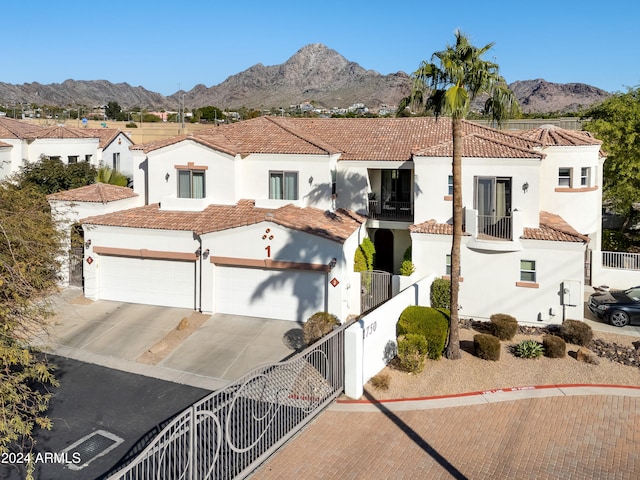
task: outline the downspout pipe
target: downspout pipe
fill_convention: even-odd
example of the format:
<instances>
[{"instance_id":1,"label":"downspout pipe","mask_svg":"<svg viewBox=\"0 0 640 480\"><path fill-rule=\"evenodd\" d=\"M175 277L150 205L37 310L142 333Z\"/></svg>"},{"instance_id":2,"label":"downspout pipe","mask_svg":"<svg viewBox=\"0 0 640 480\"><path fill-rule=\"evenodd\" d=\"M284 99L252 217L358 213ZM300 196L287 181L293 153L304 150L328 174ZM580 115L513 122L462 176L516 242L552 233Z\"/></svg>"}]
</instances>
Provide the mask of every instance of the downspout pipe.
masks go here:
<instances>
[{"instance_id":1,"label":"downspout pipe","mask_svg":"<svg viewBox=\"0 0 640 480\"><path fill-rule=\"evenodd\" d=\"M197 240L199 245L196 251L196 262L198 270L198 276L197 287L194 288L194 305L196 310L200 313L202 313L202 276L203 258L202 239L197 233L193 232L193 237Z\"/></svg>"}]
</instances>

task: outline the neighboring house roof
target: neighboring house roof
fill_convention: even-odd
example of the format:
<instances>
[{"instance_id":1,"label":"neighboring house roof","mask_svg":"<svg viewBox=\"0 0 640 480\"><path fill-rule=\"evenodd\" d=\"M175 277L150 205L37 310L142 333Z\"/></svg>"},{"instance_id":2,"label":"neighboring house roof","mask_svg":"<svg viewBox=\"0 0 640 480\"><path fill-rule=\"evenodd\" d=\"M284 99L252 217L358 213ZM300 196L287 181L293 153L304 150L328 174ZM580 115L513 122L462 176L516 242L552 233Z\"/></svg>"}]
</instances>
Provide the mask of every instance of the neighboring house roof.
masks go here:
<instances>
[{"instance_id":1,"label":"neighboring house roof","mask_svg":"<svg viewBox=\"0 0 640 480\"><path fill-rule=\"evenodd\" d=\"M25 135L24 138L31 139L40 139L44 138L59 139L86 138L95 138L96 136L85 132L84 130L66 126L64 125L55 125L57 126L44 127L37 131L32 132Z\"/></svg>"},{"instance_id":2,"label":"neighboring house roof","mask_svg":"<svg viewBox=\"0 0 640 480\"><path fill-rule=\"evenodd\" d=\"M93 184L77 188L48 195L47 200L95 203L106 203L131 198L138 196L131 188L107 184L98 182Z\"/></svg>"},{"instance_id":3,"label":"neighboring house roof","mask_svg":"<svg viewBox=\"0 0 640 480\"><path fill-rule=\"evenodd\" d=\"M581 234L574 229L561 217L557 215L542 211L539 218L540 226L536 228L531 228L525 227L521 239L574 242L588 242L588 237ZM432 219L421 223L409 226L409 230L414 233L452 235L453 231L453 227L451 224L439 223ZM469 235L465 231L463 235Z\"/></svg>"},{"instance_id":4,"label":"neighboring house roof","mask_svg":"<svg viewBox=\"0 0 640 480\"><path fill-rule=\"evenodd\" d=\"M131 228L192 231L200 235L242 226L250 225L265 221L270 221L283 226L342 243L361 225L365 222L365 218L352 212L340 209L333 213L309 207L303 208L287 205L276 209L256 208L254 200L241 200L235 205L211 205L198 212L160 210L159 203L141 207L83 219L82 224L113 226Z\"/></svg>"},{"instance_id":5,"label":"neighboring house roof","mask_svg":"<svg viewBox=\"0 0 640 480\"><path fill-rule=\"evenodd\" d=\"M0 139L24 139L29 135L42 130L42 127L23 121L0 116Z\"/></svg>"},{"instance_id":6,"label":"neighboring house roof","mask_svg":"<svg viewBox=\"0 0 640 480\"><path fill-rule=\"evenodd\" d=\"M118 129L100 128L91 129L89 128L83 128L82 131L87 132L90 136L99 138L99 148L105 149L118 138L119 135L121 134L125 136L131 144L134 144L133 140L122 131Z\"/></svg>"},{"instance_id":7,"label":"neighboring house roof","mask_svg":"<svg viewBox=\"0 0 640 480\"><path fill-rule=\"evenodd\" d=\"M602 141L596 139L588 132L583 131L567 130L551 124L548 124L532 130L520 131L519 135L541 143L544 146L568 146L601 145Z\"/></svg>"},{"instance_id":8,"label":"neighboring house roof","mask_svg":"<svg viewBox=\"0 0 640 480\"><path fill-rule=\"evenodd\" d=\"M389 118L321 119L271 117L263 116L246 121L213 127L187 136L183 135L132 147L146 153L184 141L189 140L232 155L247 155L253 153L296 154L317 154L324 155L340 153L340 161L410 161L415 153L434 148L437 155L444 155L451 150L451 119L444 117ZM473 136L474 145L470 145L469 155L479 156L471 147L482 144L481 156L487 151L493 157L526 157L540 158L541 154L529 152L532 148L543 146L540 142L511 133L497 130L463 120L463 136Z\"/></svg>"}]
</instances>

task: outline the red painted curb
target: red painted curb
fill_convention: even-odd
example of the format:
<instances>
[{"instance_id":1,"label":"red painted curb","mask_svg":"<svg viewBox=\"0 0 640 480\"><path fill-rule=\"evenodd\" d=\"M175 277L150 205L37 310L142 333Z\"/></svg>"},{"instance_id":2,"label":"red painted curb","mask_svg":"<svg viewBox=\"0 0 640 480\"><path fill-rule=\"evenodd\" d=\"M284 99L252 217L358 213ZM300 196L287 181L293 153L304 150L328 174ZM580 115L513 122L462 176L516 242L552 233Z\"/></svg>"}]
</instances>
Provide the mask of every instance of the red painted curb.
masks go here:
<instances>
[{"instance_id":1,"label":"red painted curb","mask_svg":"<svg viewBox=\"0 0 640 480\"><path fill-rule=\"evenodd\" d=\"M551 384L553 385L529 386L524 386L490 390L438 396L390 399L372 400L344 400L337 399L336 403L345 404L378 404L399 402L420 401L466 397L494 393L500 393L531 390L538 390L556 388L576 388L585 387L608 388L633 389L640 390L640 386L600 384Z\"/></svg>"}]
</instances>

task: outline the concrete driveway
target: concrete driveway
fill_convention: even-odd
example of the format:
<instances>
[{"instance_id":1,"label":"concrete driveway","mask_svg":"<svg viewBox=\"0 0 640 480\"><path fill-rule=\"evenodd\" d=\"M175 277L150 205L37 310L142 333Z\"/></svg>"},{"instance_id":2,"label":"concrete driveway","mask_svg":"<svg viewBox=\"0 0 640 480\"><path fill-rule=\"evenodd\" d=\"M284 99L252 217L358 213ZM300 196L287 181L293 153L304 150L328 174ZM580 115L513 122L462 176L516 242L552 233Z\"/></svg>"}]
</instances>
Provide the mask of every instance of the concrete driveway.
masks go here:
<instances>
[{"instance_id":1,"label":"concrete driveway","mask_svg":"<svg viewBox=\"0 0 640 480\"><path fill-rule=\"evenodd\" d=\"M300 325L294 322L221 314L203 315L188 309L173 308L100 300L95 302L85 299L80 288L66 288L53 300L57 315L52 320L51 333L45 338L40 338L40 342L48 352L65 357L206 389L215 390L237 379L257 366L282 360L301 346L302 331ZM199 323L195 331L178 333L181 322L188 324ZM149 353L161 350L160 354L149 360Z\"/></svg>"}]
</instances>

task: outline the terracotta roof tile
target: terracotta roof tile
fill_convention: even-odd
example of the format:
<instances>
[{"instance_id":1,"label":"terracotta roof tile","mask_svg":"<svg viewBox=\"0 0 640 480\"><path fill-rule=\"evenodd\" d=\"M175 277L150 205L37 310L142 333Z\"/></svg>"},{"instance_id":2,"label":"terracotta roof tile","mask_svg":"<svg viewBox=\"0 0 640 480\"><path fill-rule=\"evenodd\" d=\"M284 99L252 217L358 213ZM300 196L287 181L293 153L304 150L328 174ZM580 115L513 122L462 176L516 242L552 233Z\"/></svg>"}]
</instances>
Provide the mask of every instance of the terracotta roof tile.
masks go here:
<instances>
[{"instance_id":1,"label":"terracotta roof tile","mask_svg":"<svg viewBox=\"0 0 640 480\"><path fill-rule=\"evenodd\" d=\"M20 120L11 119L6 117L0 117L0 139L21 139L26 138L26 136L42 130L42 127Z\"/></svg>"},{"instance_id":2,"label":"terracotta roof tile","mask_svg":"<svg viewBox=\"0 0 640 480\"><path fill-rule=\"evenodd\" d=\"M81 130L91 135L90 136L99 138L99 147L104 149L110 145L121 133L127 136L127 137L132 144L134 143L132 139L127 135L119 129L101 128L97 128L93 129L89 128L85 129L81 129Z\"/></svg>"},{"instance_id":3,"label":"terracotta roof tile","mask_svg":"<svg viewBox=\"0 0 640 480\"><path fill-rule=\"evenodd\" d=\"M519 135L541 143L544 146L569 146L592 145L602 145L601 141L594 138L589 132L581 131L567 130L551 124L547 124L535 129L520 132Z\"/></svg>"},{"instance_id":4,"label":"terracotta roof tile","mask_svg":"<svg viewBox=\"0 0 640 480\"><path fill-rule=\"evenodd\" d=\"M453 225L444 223L438 223L433 219L421 223L409 226L410 232L417 233L434 234L449 235L453 235Z\"/></svg>"},{"instance_id":5,"label":"terracotta roof tile","mask_svg":"<svg viewBox=\"0 0 640 480\"><path fill-rule=\"evenodd\" d=\"M47 195L47 200L97 203L106 203L121 200L138 196L131 188L112 185L101 183L96 183L78 188Z\"/></svg>"},{"instance_id":6,"label":"terracotta roof tile","mask_svg":"<svg viewBox=\"0 0 640 480\"><path fill-rule=\"evenodd\" d=\"M589 241L588 237L579 233L558 215L542 211L540 213L540 224L539 228L524 228L523 239L528 239L554 241L579 242L585 243Z\"/></svg>"},{"instance_id":7,"label":"terracotta roof tile","mask_svg":"<svg viewBox=\"0 0 640 480\"><path fill-rule=\"evenodd\" d=\"M242 226L254 224L264 221L270 221L283 226L342 243L367 219L352 212L341 210L331 213L310 207L304 208L287 205L277 209L256 208L254 200L241 200L235 205L211 205L199 212L161 210L159 204L155 204L88 218L82 220L84 224L150 229L193 231L200 235Z\"/></svg>"},{"instance_id":8,"label":"terracotta roof tile","mask_svg":"<svg viewBox=\"0 0 640 480\"><path fill-rule=\"evenodd\" d=\"M540 226L536 228L525 227L521 239L574 242L588 242L588 237L579 233L563 220L560 216L546 212L540 212ZM445 235L452 235L453 229L452 224L437 223L434 219L410 226L409 230L414 233L434 234ZM464 235L470 235L465 232Z\"/></svg>"},{"instance_id":9,"label":"terracotta roof tile","mask_svg":"<svg viewBox=\"0 0 640 480\"><path fill-rule=\"evenodd\" d=\"M132 147L146 153L186 140L190 140L233 155L244 155L252 153L315 154L323 155L340 153L340 160L399 161L410 161L416 152L434 149L433 154L446 155L451 149L451 119L444 117L388 118L318 119L271 117L259 117L251 120L213 127L188 136L184 135ZM479 125L472 122L463 121L463 134L471 138L468 149L469 156L490 155L494 157L541 157L540 152L534 153L530 149L543 145L533 139ZM473 147L482 147L478 153Z\"/></svg>"},{"instance_id":10,"label":"terracotta roof tile","mask_svg":"<svg viewBox=\"0 0 640 480\"><path fill-rule=\"evenodd\" d=\"M58 139L81 138L94 138L96 136L86 132L82 129L79 129L62 125L55 125L57 126L45 127L40 130L29 133L24 136L24 138L31 139L38 139L47 138Z\"/></svg>"}]
</instances>

